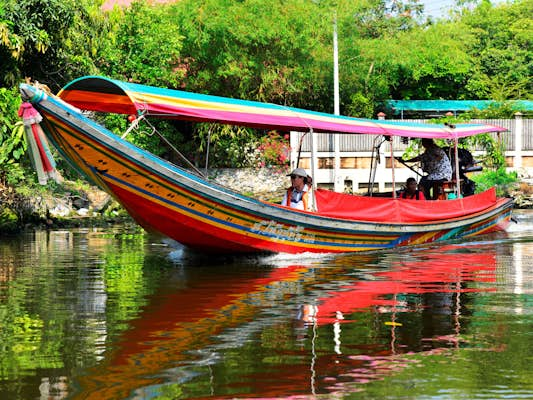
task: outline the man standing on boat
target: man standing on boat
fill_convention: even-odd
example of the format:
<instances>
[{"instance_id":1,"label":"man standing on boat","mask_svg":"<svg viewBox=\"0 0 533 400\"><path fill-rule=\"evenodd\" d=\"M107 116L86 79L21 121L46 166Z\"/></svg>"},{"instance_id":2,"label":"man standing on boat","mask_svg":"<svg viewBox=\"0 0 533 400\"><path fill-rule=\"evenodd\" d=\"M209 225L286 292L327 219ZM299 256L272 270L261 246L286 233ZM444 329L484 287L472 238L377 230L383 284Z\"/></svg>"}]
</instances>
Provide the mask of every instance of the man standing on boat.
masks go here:
<instances>
[{"instance_id":1,"label":"man standing on boat","mask_svg":"<svg viewBox=\"0 0 533 400\"><path fill-rule=\"evenodd\" d=\"M288 175L291 179L291 187L288 188L283 198L281 204L285 206L301 210L310 211L314 211L313 198L310 192L312 188L311 185L310 178L304 168L296 168Z\"/></svg>"},{"instance_id":2,"label":"man standing on boat","mask_svg":"<svg viewBox=\"0 0 533 400\"><path fill-rule=\"evenodd\" d=\"M438 199L438 194L436 190L437 186L443 182L451 179L452 175L452 169L450 161L444 150L437 146L432 139L422 138L422 144L425 149L425 152L416 157L406 160L406 162L416 162L420 161L422 165L422 170L428 174L422 177L419 184L423 187L424 193L427 199ZM433 194L430 192L433 187Z\"/></svg>"}]
</instances>

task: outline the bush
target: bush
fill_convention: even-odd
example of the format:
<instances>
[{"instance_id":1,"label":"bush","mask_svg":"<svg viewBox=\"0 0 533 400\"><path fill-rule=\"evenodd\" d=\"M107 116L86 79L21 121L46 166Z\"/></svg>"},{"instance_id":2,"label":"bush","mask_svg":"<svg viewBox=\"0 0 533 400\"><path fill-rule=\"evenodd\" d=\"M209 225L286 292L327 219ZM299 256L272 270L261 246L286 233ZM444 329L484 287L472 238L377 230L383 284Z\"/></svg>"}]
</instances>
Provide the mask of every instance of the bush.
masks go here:
<instances>
[{"instance_id":1,"label":"bush","mask_svg":"<svg viewBox=\"0 0 533 400\"><path fill-rule=\"evenodd\" d=\"M516 172L506 172L505 168L500 168L493 171L489 171L472 176L471 178L476 184L476 193L484 191L496 185L497 196L504 196L509 195L510 191L515 187L518 181L518 177Z\"/></svg>"},{"instance_id":2,"label":"bush","mask_svg":"<svg viewBox=\"0 0 533 400\"><path fill-rule=\"evenodd\" d=\"M24 160L23 156L26 152L27 146L24 136L24 128L18 116L17 111L21 101L17 88L10 89L0 88L0 179L14 185L24 179L24 170L21 164Z\"/></svg>"},{"instance_id":3,"label":"bush","mask_svg":"<svg viewBox=\"0 0 533 400\"><path fill-rule=\"evenodd\" d=\"M17 215L11 208L5 207L0 210L0 232L9 233L16 232L19 227L19 220Z\"/></svg>"},{"instance_id":4,"label":"bush","mask_svg":"<svg viewBox=\"0 0 533 400\"><path fill-rule=\"evenodd\" d=\"M260 138L258 149L260 155L259 160L259 167L278 166L284 166L288 164L290 155L289 153L290 149L288 141L289 135L280 136L276 131L270 131L267 135Z\"/></svg>"}]
</instances>

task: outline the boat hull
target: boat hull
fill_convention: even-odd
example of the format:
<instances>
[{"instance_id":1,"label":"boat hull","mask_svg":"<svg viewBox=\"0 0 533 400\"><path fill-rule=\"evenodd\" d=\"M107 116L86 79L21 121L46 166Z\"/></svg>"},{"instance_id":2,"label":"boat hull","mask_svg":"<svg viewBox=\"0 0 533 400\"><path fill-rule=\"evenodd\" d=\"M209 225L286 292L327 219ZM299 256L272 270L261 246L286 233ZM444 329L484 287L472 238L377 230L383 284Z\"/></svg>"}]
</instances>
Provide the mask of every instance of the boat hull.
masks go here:
<instances>
[{"instance_id":1,"label":"boat hull","mask_svg":"<svg viewBox=\"0 0 533 400\"><path fill-rule=\"evenodd\" d=\"M472 236L505 229L509 222L513 203L511 199L500 199L481 211L442 220L411 223L363 221L325 216L295 210L250 198L207 181L173 165L147 152L116 136L56 98L44 96L33 104L43 117L42 126L48 137L65 159L88 178L113 196L143 228L169 237L189 247L203 252L228 253L282 252L289 253L313 252L318 253L336 253L374 250L409 245L415 245Z\"/></svg>"}]
</instances>

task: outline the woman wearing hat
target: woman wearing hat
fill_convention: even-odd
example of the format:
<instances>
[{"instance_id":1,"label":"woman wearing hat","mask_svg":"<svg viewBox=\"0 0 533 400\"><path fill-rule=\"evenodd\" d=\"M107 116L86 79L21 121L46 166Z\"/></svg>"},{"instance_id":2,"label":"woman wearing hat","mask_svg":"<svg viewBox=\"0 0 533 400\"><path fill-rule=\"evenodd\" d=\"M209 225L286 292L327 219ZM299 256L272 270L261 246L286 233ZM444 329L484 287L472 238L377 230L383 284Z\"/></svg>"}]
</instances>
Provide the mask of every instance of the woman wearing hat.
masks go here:
<instances>
[{"instance_id":1,"label":"woman wearing hat","mask_svg":"<svg viewBox=\"0 0 533 400\"><path fill-rule=\"evenodd\" d=\"M296 168L288 175L291 179L291 187L288 188L284 196L281 204L285 206L301 210L310 211L314 210L313 203L313 197L310 193L311 189L310 178L304 168Z\"/></svg>"}]
</instances>

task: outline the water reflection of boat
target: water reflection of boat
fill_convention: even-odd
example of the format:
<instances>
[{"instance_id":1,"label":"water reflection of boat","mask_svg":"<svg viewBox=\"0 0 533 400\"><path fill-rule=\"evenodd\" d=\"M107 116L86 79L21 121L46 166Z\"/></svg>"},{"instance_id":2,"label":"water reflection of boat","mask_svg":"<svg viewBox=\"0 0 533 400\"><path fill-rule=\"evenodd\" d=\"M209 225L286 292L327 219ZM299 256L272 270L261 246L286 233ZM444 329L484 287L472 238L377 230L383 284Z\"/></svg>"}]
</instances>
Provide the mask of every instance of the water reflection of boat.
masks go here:
<instances>
[{"instance_id":1,"label":"water reflection of boat","mask_svg":"<svg viewBox=\"0 0 533 400\"><path fill-rule=\"evenodd\" d=\"M186 365L205 365L205 369L215 368L224 350L245 348L250 335L292 319L287 310L297 313L297 304L287 309L286 298L302 304L314 304L318 313L301 327L294 323L294 347L275 349L276 343L263 343L282 353L311 356L312 370L308 363L301 362L266 370L243 371L243 378L250 386L246 395L261 397L324 392L346 380L369 380L402 367L406 362L401 353L428 351L449 347L459 339L461 326L459 322L468 293L491 289L498 254L493 246L470 247L460 246L447 246L399 255L387 253L337 259L327 268L316 268L311 265L298 265L270 270L259 270L247 273L248 278L233 279L231 274L216 274L216 279L209 280L209 273L188 272L199 276L195 279L180 276L182 287L177 289L171 284L144 308L143 315L129 323L129 327L99 365L79 378L80 399L105 399L128 398L134 393L156 391L156 387L179 380L180 384L196 379ZM363 328L358 319L363 317L373 323ZM418 328L409 330L399 325L406 322ZM285 341L292 334L281 327ZM321 331L322 342L315 339L317 330ZM269 374L268 380L258 378L263 374ZM339 320L339 312L345 317L344 321ZM331 343L323 342L330 335Z\"/></svg>"},{"instance_id":2,"label":"water reflection of boat","mask_svg":"<svg viewBox=\"0 0 533 400\"><path fill-rule=\"evenodd\" d=\"M251 320L261 307L266 307L273 295L283 295L284 289L301 279L301 273L306 273L307 267L295 266L273 270L266 274L260 271L250 273L251 279L233 279L231 274L217 275L217 279L207 284L203 278L193 286L180 290L170 289L166 294L158 293L157 298L164 300L148 304L144 309L142 317L131 322L130 327L122 336L117 346L118 350L106 352L105 358L99 366L91 370L87 376L80 377L78 384L81 390L76 398L106 400L111 400L129 397L134 389L140 386L157 385L162 379L156 374L161 373L188 356L184 353L209 345L213 337L222 334L224 329L230 329Z\"/></svg>"},{"instance_id":3,"label":"water reflection of boat","mask_svg":"<svg viewBox=\"0 0 533 400\"><path fill-rule=\"evenodd\" d=\"M30 102L43 116L42 127L48 138L77 170L116 198L140 225L148 230L168 236L185 245L203 252L248 253L271 252L301 253L305 252L332 253L363 251L426 243L472 236L505 228L509 222L512 205L512 199L497 198L494 189L462 199L434 202L430 201L402 202L395 198L388 198L356 196L322 190L313 191L318 208L317 212L305 212L251 198L229 190L191 173L192 163L187 170L178 167L134 146L83 115L76 107L86 110L134 115L133 127L150 117L188 120L248 126L265 129L309 131L312 141L315 132L451 139L457 144L458 137L505 130L498 127L480 124L461 124L454 127L434 124L403 124L392 121L366 120L319 113L293 108L150 87L98 77L84 77L71 82L60 92L59 97L49 96L33 86L24 84L21 89L24 100ZM38 140L40 130L36 128L37 114L29 103L24 103L22 109L28 112L27 125ZM36 165L47 165L47 172L53 164L46 158L46 141L43 134L40 152L36 151Z\"/></svg>"},{"instance_id":4,"label":"water reflection of boat","mask_svg":"<svg viewBox=\"0 0 533 400\"><path fill-rule=\"evenodd\" d=\"M373 280L363 280L340 286L333 292L317 300L318 309L314 318L320 323L327 323L337 320L336 315L340 314L344 315L373 308L387 312L393 309L405 308L406 310L410 308L405 300L400 300L394 296L423 295L439 293L450 294L456 294L479 290L466 288L464 284L471 281L482 282L495 282L494 272L496 265L496 255L490 253L464 252L465 247L456 245L439 247L439 252L428 251L421 253L413 253L412 261L403 259L391 263L392 269L386 271L373 274Z\"/></svg>"},{"instance_id":5,"label":"water reflection of boat","mask_svg":"<svg viewBox=\"0 0 533 400\"><path fill-rule=\"evenodd\" d=\"M469 293L495 291L497 259L498 255L495 246L490 245L468 246L452 245L413 254L411 259L404 257L392 261L386 271L373 273L371 278L340 285L333 291L317 299L312 308L312 318L302 321L315 332L317 326L333 326L332 346L337 354L353 351L354 345L349 338L352 333L349 322L355 323L359 316L369 312L374 315L375 336L388 337L389 341L359 354L352 354L348 356L353 362L352 369L347 368L340 374L328 373L333 369L331 364L336 362L330 358L322 361L313 348L313 375L327 376L325 384L333 391L351 391L356 385L382 379L387 375L398 372L418 361L407 355L414 353L432 355L445 352L465 342L461 334L465 327L462 321L469 302ZM421 327L414 332L410 329L404 329L404 324L412 325L415 318ZM343 342L349 342L344 347Z\"/></svg>"}]
</instances>

